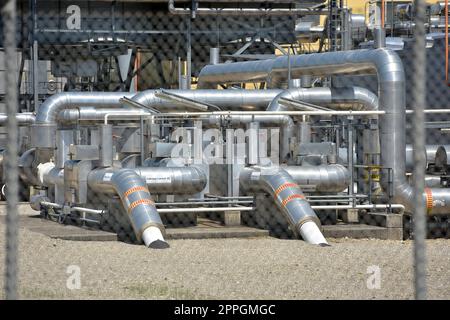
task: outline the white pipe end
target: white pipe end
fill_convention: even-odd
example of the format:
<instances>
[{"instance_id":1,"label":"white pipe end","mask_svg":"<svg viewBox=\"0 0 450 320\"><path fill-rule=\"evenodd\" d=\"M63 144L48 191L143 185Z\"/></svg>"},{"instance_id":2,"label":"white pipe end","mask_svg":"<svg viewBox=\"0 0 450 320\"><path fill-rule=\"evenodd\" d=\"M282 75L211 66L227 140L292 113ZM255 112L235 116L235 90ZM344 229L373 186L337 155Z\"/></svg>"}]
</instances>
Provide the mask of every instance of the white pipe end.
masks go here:
<instances>
[{"instance_id":1,"label":"white pipe end","mask_svg":"<svg viewBox=\"0 0 450 320\"><path fill-rule=\"evenodd\" d=\"M142 237L143 240L145 245L150 248L155 249L164 249L169 248L169 244L165 241L160 229L156 227L152 226L144 230Z\"/></svg>"},{"instance_id":2,"label":"white pipe end","mask_svg":"<svg viewBox=\"0 0 450 320\"><path fill-rule=\"evenodd\" d=\"M308 243L323 246L329 246L329 245L316 223L312 221L306 221L300 228L300 233L304 241Z\"/></svg>"},{"instance_id":3,"label":"white pipe end","mask_svg":"<svg viewBox=\"0 0 450 320\"><path fill-rule=\"evenodd\" d=\"M37 173L38 179L41 185L44 185L45 183L44 179L47 174L55 167L55 164L52 162L49 162L45 163L40 163L37 167L38 172Z\"/></svg>"}]
</instances>

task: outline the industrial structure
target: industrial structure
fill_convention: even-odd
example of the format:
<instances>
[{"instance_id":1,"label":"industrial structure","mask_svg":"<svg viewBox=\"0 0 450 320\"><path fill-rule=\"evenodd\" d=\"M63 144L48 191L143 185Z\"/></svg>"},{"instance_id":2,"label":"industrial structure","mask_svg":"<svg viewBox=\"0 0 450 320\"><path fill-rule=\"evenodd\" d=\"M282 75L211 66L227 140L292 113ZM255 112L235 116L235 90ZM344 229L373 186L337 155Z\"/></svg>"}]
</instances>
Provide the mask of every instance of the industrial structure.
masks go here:
<instances>
[{"instance_id":1,"label":"industrial structure","mask_svg":"<svg viewBox=\"0 0 450 320\"><path fill-rule=\"evenodd\" d=\"M176 1L19 1L20 33L17 56L20 103L17 118L20 128L20 179L23 189L23 199L46 218L110 230L153 248L169 247L164 237L166 228L194 226L199 216L217 212L217 219L240 217L239 223L270 230L274 235L301 238L312 244L328 245L320 226L350 221L349 216L382 212L388 215L404 215L404 237L412 236L410 229L413 195L410 184L414 152L427 152L425 200L430 221L443 235L450 234L450 192L447 173L450 148L445 132L450 128L447 104L450 100L448 54L448 6L443 0L430 4L428 9L426 114L427 150L412 150L407 119L411 113L411 54L414 7L411 1L367 1L365 14L355 14L346 2L334 0ZM0 114L0 124L6 123L6 114ZM7 84L0 83L0 99ZM8 147L0 139L0 148Z\"/></svg>"}]
</instances>

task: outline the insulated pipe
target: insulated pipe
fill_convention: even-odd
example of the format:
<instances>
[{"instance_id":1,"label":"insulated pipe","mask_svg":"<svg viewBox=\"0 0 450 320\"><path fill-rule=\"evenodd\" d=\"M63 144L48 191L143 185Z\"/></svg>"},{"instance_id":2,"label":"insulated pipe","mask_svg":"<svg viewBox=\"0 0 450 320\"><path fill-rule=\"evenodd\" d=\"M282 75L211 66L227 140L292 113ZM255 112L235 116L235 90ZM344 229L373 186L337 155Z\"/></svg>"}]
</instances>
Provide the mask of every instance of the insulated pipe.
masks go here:
<instances>
[{"instance_id":1,"label":"insulated pipe","mask_svg":"<svg viewBox=\"0 0 450 320\"><path fill-rule=\"evenodd\" d=\"M444 161L445 163L445 159L442 159L443 155L442 152L444 150L447 156L447 159L450 159L450 145L426 145L425 149L427 162L430 163L435 163L440 161ZM411 145L406 145L406 166L408 169L412 169L414 165L413 154L413 146ZM438 158L436 157L441 158L441 159L436 159Z\"/></svg>"},{"instance_id":2,"label":"insulated pipe","mask_svg":"<svg viewBox=\"0 0 450 320\"><path fill-rule=\"evenodd\" d=\"M274 98L267 109L269 111L287 111L289 108L279 103L280 98L286 98L294 100L298 100L312 103L330 106L335 105L339 106L343 104L360 104L364 110L370 111L374 111L378 110L378 97L373 93L365 88L357 87L352 87L348 88L321 88L307 89L307 90L298 88L285 90ZM282 141L281 147L282 155L285 156L289 151L289 137L293 135L288 130L286 133L282 133L281 141ZM371 136L373 146L379 145L379 134L377 129ZM368 118L374 119L378 119L378 115L372 115ZM376 150L371 150L375 153L380 153Z\"/></svg>"},{"instance_id":3,"label":"insulated pipe","mask_svg":"<svg viewBox=\"0 0 450 320\"><path fill-rule=\"evenodd\" d=\"M137 237L138 241L143 241L146 246L155 249L164 249L169 247L163 236L165 229L144 180L134 171L129 169L113 170L102 169L93 171L88 175L88 180L92 173L96 177L101 176L104 178L98 183L110 185L120 197L125 211L130 220L130 222ZM93 191L102 192L94 188Z\"/></svg>"},{"instance_id":4,"label":"insulated pipe","mask_svg":"<svg viewBox=\"0 0 450 320\"><path fill-rule=\"evenodd\" d=\"M54 95L49 98L40 106L36 115L36 124L46 124L55 123L57 116L62 110L75 108L83 106L100 107L113 107L118 108L123 107L119 100L124 97L132 98L135 93L123 92L65 92Z\"/></svg>"},{"instance_id":5,"label":"insulated pipe","mask_svg":"<svg viewBox=\"0 0 450 320\"><path fill-rule=\"evenodd\" d=\"M360 104L363 110L378 110L378 99L377 95L366 89L361 87L331 88L327 88L312 88L308 89L302 88L294 88L285 90L272 100L267 110L270 111L286 111L288 108L279 103L280 98L285 98L307 102L315 104L330 106L335 105L341 106L343 104Z\"/></svg>"},{"instance_id":6,"label":"insulated pipe","mask_svg":"<svg viewBox=\"0 0 450 320\"><path fill-rule=\"evenodd\" d=\"M233 15L242 16L286 16L291 15L295 16L299 15L303 16L306 15L310 15L325 14L329 11L325 10L318 10L307 8L236 8L227 7L223 8L201 8L197 7L193 10L185 8L179 8L175 6L175 0L168 0L168 9L171 14L176 15L212 15L216 16L221 14L227 16ZM326 0L322 3L325 4ZM264 1L265 3L268 1Z\"/></svg>"},{"instance_id":7,"label":"insulated pipe","mask_svg":"<svg viewBox=\"0 0 450 320\"><path fill-rule=\"evenodd\" d=\"M217 106L229 110L258 110L265 109L275 96L283 90L273 89L275 90L166 90L167 92L192 100ZM174 102L159 98L156 95L160 90L146 90L134 96L132 99L140 104L158 109L172 110L175 108L185 111L183 104Z\"/></svg>"},{"instance_id":8,"label":"insulated pipe","mask_svg":"<svg viewBox=\"0 0 450 320\"><path fill-rule=\"evenodd\" d=\"M254 190L258 188L267 192L272 195L288 222L294 232L301 235L306 242L323 246L329 245L320 231L320 221L306 200L304 194L291 176L283 169L279 167L259 167L255 166L245 168L241 171L240 178L240 184L243 191Z\"/></svg>"},{"instance_id":9,"label":"insulated pipe","mask_svg":"<svg viewBox=\"0 0 450 320\"><path fill-rule=\"evenodd\" d=\"M126 97L131 98L134 94L126 92L115 92L111 93L101 92L64 92L52 96L45 101L39 108L37 112L35 124L31 126L31 146L38 148L55 149L55 140L56 122L58 114L62 111L68 109L72 109L83 106L118 108L122 107L120 100L121 98ZM44 161L49 159L41 159Z\"/></svg>"},{"instance_id":10,"label":"insulated pipe","mask_svg":"<svg viewBox=\"0 0 450 320\"><path fill-rule=\"evenodd\" d=\"M338 164L333 164L331 165L309 166L290 166L282 167L294 180L301 188L323 193L336 193L344 191L350 184L350 176L347 168Z\"/></svg>"},{"instance_id":11,"label":"insulated pipe","mask_svg":"<svg viewBox=\"0 0 450 320\"><path fill-rule=\"evenodd\" d=\"M398 55L392 50L381 48L373 50L360 50L291 56L290 63L291 77L296 78L306 74L318 76L345 74L377 74L379 89L379 105L384 114L380 115L381 164L385 169L382 173L381 180L382 187L385 191L392 190L389 194L393 197L393 201L404 204L408 211L412 211L413 191L405 176L406 171L405 102L405 75L402 62ZM258 61L232 63L206 66L201 71L198 79L200 88L210 87L220 83L235 83L264 81L268 78L271 85L275 85L287 77L288 63L287 57L282 56L274 59ZM443 189L427 189L423 196L426 200L428 211L432 213L450 212L450 191ZM392 168L392 175L387 171Z\"/></svg>"},{"instance_id":12,"label":"insulated pipe","mask_svg":"<svg viewBox=\"0 0 450 320\"><path fill-rule=\"evenodd\" d=\"M32 113L19 113L17 114L16 115L16 119L19 126L26 126L34 123L35 121L35 115ZM4 113L0 113L0 126L2 126L6 125L7 119L7 115Z\"/></svg>"},{"instance_id":13,"label":"insulated pipe","mask_svg":"<svg viewBox=\"0 0 450 320\"><path fill-rule=\"evenodd\" d=\"M204 171L195 166L191 166L187 167L140 167L131 169L146 182L147 187L152 194L194 194L203 190L207 184L207 177ZM97 190L103 193L111 193L115 191L110 184L104 183L102 179L106 175L101 171L93 171L88 178L88 186L94 190Z\"/></svg>"},{"instance_id":14,"label":"insulated pipe","mask_svg":"<svg viewBox=\"0 0 450 320\"><path fill-rule=\"evenodd\" d=\"M100 109L92 107L80 107L80 108L64 110L58 114L57 121L60 122L67 122L88 121L103 122L106 115L110 115L108 117L109 120L131 120L136 119L136 116L144 114L152 115L152 112L141 109L137 109L125 108L121 109L113 108L102 108Z\"/></svg>"},{"instance_id":15,"label":"insulated pipe","mask_svg":"<svg viewBox=\"0 0 450 320\"><path fill-rule=\"evenodd\" d=\"M193 166L187 167L139 167L131 169L145 181L149 191L153 194L194 194L203 191L207 184L207 177L205 173L200 167ZM53 163L47 163L38 167L38 178L41 185L48 186L56 185L59 186L64 186L64 170L56 168ZM113 193L116 191L110 183L104 183L104 178L113 175L114 169L105 169L106 173L102 170L95 170L90 173L88 179L88 184L91 189L104 193Z\"/></svg>"}]
</instances>

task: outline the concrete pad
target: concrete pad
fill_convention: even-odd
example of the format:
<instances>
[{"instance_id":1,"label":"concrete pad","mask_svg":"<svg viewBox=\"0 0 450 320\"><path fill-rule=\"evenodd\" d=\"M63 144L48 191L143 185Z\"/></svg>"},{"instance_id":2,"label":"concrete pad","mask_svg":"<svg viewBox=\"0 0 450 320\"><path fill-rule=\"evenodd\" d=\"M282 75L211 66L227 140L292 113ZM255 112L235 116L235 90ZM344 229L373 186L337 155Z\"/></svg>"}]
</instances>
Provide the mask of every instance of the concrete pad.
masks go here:
<instances>
[{"instance_id":1,"label":"concrete pad","mask_svg":"<svg viewBox=\"0 0 450 320\"><path fill-rule=\"evenodd\" d=\"M388 232L387 228L362 224L338 224L336 225L327 225L322 227L324 236L327 238L345 238L345 237L357 239L373 238L374 239L388 239Z\"/></svg>"}]
</instances>

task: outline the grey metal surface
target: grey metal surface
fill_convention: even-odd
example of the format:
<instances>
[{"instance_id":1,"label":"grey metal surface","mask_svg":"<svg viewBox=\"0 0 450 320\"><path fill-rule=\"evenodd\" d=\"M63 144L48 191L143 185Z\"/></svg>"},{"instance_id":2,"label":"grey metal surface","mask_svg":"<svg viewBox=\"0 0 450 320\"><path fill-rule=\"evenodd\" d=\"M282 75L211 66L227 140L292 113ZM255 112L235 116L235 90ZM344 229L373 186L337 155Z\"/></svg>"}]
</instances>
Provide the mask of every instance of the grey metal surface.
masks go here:
<instances>
[{"instance_id":1,"label":"grey metal surface","mask_svg":"<svg viewBox=\"0 0 450 320\"><path fill-rule=\"evenodd\" d=\"M141 237L144 230L151 226L159 228L164 235L165 229L144 180L132 170L126 169L115 171L110 178L111 180L107 183L111 183L117 193L120 197L126 214L129 218L138 240L141 241Z\"/></svg>"},{"instance_id":2,"label":"grey metal surface","mask_svg":"<svg viewBox=\"0 0 450 320\"><path fill-rule=\"evenodd\" d=\"M380 124L381 164L384 168L381 177L381 184L385 190L390 190L391 184L394 201L405 205L410 213L413 207L413 194L411 186L407 183L405 174L406 170L405 105L405 76L402 62L394 51L383 48L372 50L356 50L352 51L292 56L290 63L292 77L299 77L305 74L315 75L362 74L377 74L379 89L379 103L380 109L387 112L379 117ZM260 61L242 62L206 66L199 75L199 88L212 87L220 83L236 83L265 81L270 80L271 85L277 85L286 79L286 71L288 67L288 61L287 57L282 56L278 58ZM445 198L433 198L439 202L445 203L444 207L450 206ZM443 197L442 191L435 195L436 197ZM442 211L432 207L430 212ZM390 177L388 168L392 170L392 177Z\"/></svg>"},{"instance_id":3,"label":"grey metal surface","mask_svg":"<svg viewBox=\"0 0 450 320\"><path fill-rule=\"evenodd\" d=\"M320 221L306 199L301 189L287 171L279 167L256 167L248 167L242 170L240 176L240 184L243 191L249 191L258 188L270 194L274 197L275 202L280 209L291 228L294 233L298 236L301 228L304 223L311 221L320 226Z\"/></svg>"},{"instance_id":4,"label":"grey metal surface","mask_svg":"<svg viewBox=\"0 0 450 320\"><path fill-rule=\"evenodd\" d=\"M346 167L336 164L334 165L308 166L281 166L295 181L303 190L311 192L330 193L336 193L344 191L350 184L350 178L349 171Z\"/></svg>"}]
</instances>

